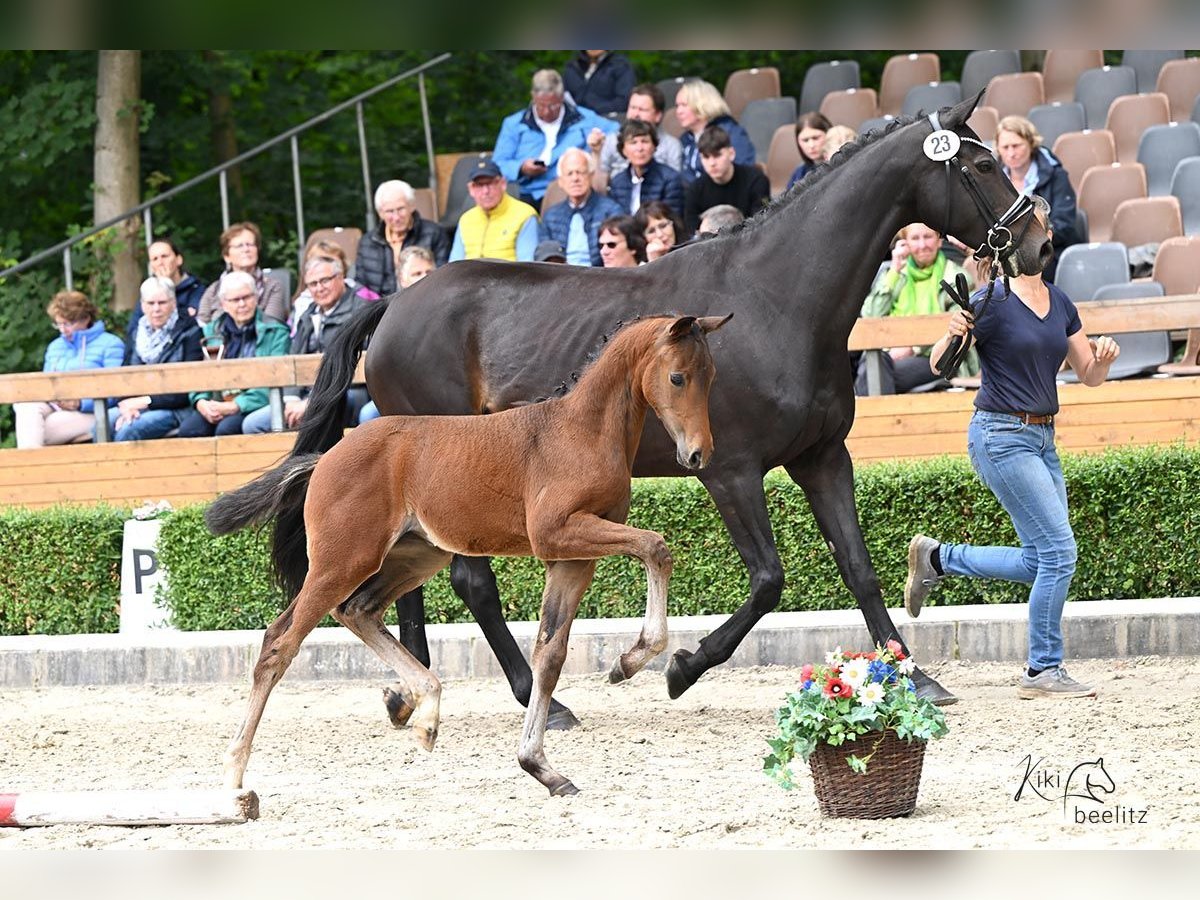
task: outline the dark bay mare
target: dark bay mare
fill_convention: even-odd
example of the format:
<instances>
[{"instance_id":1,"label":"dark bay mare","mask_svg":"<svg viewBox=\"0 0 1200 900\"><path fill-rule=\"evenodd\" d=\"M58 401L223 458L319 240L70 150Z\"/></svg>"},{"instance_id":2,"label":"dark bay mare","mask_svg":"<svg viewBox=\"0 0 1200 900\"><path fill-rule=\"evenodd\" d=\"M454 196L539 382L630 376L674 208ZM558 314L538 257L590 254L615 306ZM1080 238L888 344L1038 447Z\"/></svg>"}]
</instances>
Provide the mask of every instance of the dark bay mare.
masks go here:
<instances>
[{"instance_id":1,"label":"dark bay mare","mask_svg":"<svg viewBox=\"0 0 1200 900\"><path fill-rule=\"evenodd\" d=\"M702 470L714 452L707 408L715 369L706 337L729 318L670 317L647 318L621 328L567 396L489 416L413 416L380 418L362 426L326 453L291 456L282 465L212 503L205 516L210 529L219 535L300 510L308 537L304 557L292 574L303 582L287 609L268 627L254 672L248 712L224 757L226 787L240 789L255 733L270 693L313 628L329 612L391 666L400 680L394 691L405 705L392 716L397 724L409 723L422 746L432 751L440 722L440 684L425 662L415 658L383 625L383 615L400 592L413 590L449 563L453 555L535 556L546 564L546 583L533 659L533 689L518 751L519 764L556 795L577 793L572 783L548 765L543 745L552 693L566 656L570 626L600 558L618 553L640 559L647 572L647 605L642 631L634 645L616 660L609 679L615 683L631 677L667 646L667 586L673 561L662 535L626 525L634 460L650 408L667 429L678 466Z\"/></svg>"},{"instance_id":2,"label":"dark bay mare","mask_svg":"<svg viewBox=\"0 0 1200 900\"><path fill-rule=\"evenodd\" d=\"M578 370L585 354L616 321L663 308L736 313L737 325L713 336L712 347L721 377L711 396L711 417L721 446L711 465L697 476L712 496L750 575L750 597L694 650L677 650L666 667L669 695L677 698L711 667L726 661L754 624L778 605L784 580L764 497L763 475L778 465L803 489L844 581L856 599L874 643L901 638L888 615L864 542L855 505L852 465L845 443L856 408L846 343L879 261L886 257L891 237L905 224L919 220L1003 260L1009 274L1039 272L1052 253L1049 241L988 150L965 124L979 97L926 118L906 119L843 149L832 162L740 228L677 250L638 269L602 269L481 261L454 263L362 313L327 351L293 453L328 449L342 436L341 404L365 338L371 336L365 371L371 395L385 414L489 414L552 393ZM460 558L451 566L452 585L477 619L520 702L528 703L531 671L503 621L495 579L486 560ZM687 476L663 427L649 421L634 467L637 476ZM410 595L399 603L402 639L427 659L421 599ZM302 521L280 519L276 531L276 569L282 573L304 536ZM955 697L918 669L913 676L921 696L952 703ZM942 163L926 156L926 143L948 140L956 155ZM569 727L574 717L556 704L550 726Z\"/></svg>"}]
</instances>

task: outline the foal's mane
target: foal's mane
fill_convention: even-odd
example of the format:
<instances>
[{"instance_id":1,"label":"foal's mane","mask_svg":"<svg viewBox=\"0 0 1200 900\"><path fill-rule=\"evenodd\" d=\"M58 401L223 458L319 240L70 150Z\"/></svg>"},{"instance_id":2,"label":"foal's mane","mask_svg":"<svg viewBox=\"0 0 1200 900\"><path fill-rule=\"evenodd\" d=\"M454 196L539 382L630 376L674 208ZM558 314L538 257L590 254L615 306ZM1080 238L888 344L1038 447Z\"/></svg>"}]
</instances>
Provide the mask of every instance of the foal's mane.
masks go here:
<instances>
[{"instance_id":1,"label":"foal's mane","mask_svg":"<svg viewBox=\"0 0 1200 900\"><path fill-rule=\"evenodd\" d=\"M551 395L534 398L531 402L538 403L563 397L570 393L590 368L595 364L606 349L613 338L624 329L640 322L652 319L679 318L679 314L667 312L656 314L637 315L627 320L619 320L613 328L603 334L597 343L587 355L581 368L571 372L568 379L561 382Z\"/></svg>"}]
</instances>

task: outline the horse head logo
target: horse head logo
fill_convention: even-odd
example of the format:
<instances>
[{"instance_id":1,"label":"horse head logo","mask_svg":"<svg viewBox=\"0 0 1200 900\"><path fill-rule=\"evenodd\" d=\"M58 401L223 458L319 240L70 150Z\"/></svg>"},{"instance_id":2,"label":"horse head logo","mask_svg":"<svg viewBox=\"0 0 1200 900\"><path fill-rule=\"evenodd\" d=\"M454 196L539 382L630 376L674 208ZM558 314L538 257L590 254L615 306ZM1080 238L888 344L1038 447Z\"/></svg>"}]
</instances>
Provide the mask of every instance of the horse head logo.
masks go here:
<instances>
[{"instance_id":1,"label":"horse head logo","mask_svg":"<svg viewBox=\"0 0 1200 900\"><path fill-rule=\"evenodd\" d=\"M1096 760L1080 763L1073 768L1067 778L1064 786L1063 801L1065 811L1068 798L1084 799L1103 804L1104 800L1097 795L1097 791L1107 794L1112 794L1116 788L1114 781L1104 767L1102 757ZM1072 792L1072 786L1080 772L1083 783L1077 787L1077 792Z\"/></svg>"}]
</instances>

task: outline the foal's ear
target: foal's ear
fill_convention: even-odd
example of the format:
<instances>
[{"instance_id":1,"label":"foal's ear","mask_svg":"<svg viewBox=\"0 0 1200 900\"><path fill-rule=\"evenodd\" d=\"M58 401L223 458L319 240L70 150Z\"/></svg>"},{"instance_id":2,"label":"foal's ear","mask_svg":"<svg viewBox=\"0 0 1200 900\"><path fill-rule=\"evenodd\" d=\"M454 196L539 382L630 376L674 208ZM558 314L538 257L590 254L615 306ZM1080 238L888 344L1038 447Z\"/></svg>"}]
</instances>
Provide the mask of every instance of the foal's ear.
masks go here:
<instances>
[{"instance_id":1,"label":"foal's ear","mask_svg":"<svg viewBox=\"0 0 1200 900\"><path fill-rule=\"evenodd\" d=\"M684 316L676 319L671 325L668 330L667 336L670 341L678 341L690 335L694 326L697 322L697 318L693 316Z\"/></svg>"},{"instance_id":2,"label":"foal's ear","mask_svg":"<svg viewBox=\"0 0 1200 900\"><path fill-rule=\"evenodd\" d=\"M705 334L709 334L719 329L734 317L732 313L722 317L718 316L702 317L696 320Z\"/></svg>"},{"instance_id":3,"label":"foal's ear","mask_svg":"<svg viewBox=\"0 0 1200 900\"><path fill-rule=\"evenodd\" d=\"M942 128L954 128L965 124L980 102L986 90L986 85L973 98L969 97L956 104L942 120Z\"/></svg>"}]
</instances>

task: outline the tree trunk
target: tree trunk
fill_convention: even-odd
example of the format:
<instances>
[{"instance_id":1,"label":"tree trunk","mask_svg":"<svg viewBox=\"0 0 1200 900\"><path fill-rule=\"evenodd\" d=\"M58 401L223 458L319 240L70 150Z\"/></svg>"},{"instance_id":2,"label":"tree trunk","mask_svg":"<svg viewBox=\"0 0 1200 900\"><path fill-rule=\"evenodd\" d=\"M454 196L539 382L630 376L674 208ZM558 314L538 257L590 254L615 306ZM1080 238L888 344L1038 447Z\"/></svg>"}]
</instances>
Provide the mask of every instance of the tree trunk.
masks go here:
<instances>
[{"instance_id":1,"label":"tree trunk","mask_svg":"<svg viewBox=\"0 0 1200 900\"><path fill-rule=\"evenodd\" d=\"M221 53L205 49L203 56L211 74L209 85L209 104L210 138L216 162L220 164L238 156L238 149L232 98L227 74L223 68ZM240 167L234 167L227 171L228 187L232 196L240 201L244 195Z\"/></svg>"},{"instance_id":2,"label":"tree trunk","mask_svg":"<svg viewBox=\"0 0 1200 900\"><path fill-rule=\"evenodd\" d=\"M94 215L97 223L110 219L140 202L139 124L140 120L140 51L99 51L96 110L97 114L94 160ZM112 304L114 309L133 309L142 275L139 263L139 218L135 216L113 227L106 254L110 257L113 289Z\"/></svg>"}]
</instances>

